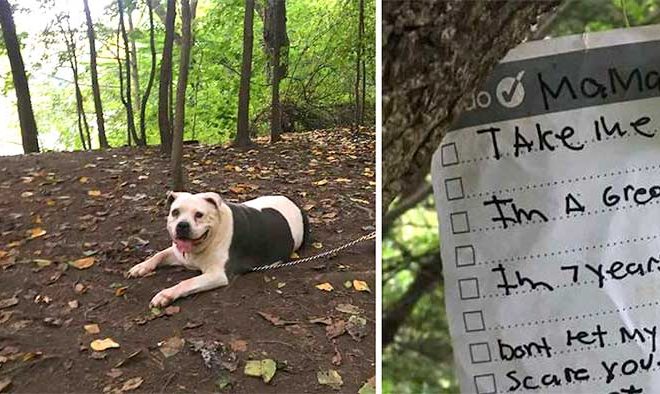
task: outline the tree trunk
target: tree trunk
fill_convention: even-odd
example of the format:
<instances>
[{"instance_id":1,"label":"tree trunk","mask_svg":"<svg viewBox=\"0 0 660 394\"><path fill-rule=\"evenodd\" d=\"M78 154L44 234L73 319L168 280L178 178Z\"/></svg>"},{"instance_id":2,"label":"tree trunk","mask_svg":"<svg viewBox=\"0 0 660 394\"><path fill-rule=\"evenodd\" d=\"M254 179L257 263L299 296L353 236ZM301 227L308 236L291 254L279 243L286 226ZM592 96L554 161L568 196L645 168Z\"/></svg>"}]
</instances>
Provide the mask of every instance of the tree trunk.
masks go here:
<instances>
[{"instance_id":1,"label":"tree trunk","mask_svg":"<svg viewBox=\"0 0 660 394\"><path fill-rule=\"evenodd\" d=\"M245 0L245 10L243 30L243 48L240 89L239 94L237 132L234 144L240 147L245 147L251 145L249 125L250 84L252 69L253 35L254 0Z\"/></svg>"},{"instance_id":2,"label":"tree trunk","mask_svg":"<svg viewBox=\"0 0 660 394\"><path fill-rule=\"evenodd\" d=\"M358 24L358 35L356 51L356 62L355 97L355 130L358 131L362 121L362 107L364 91L361 92L362 74L362 61L363 56L362 52L363 42L362 44L363 39L364 9L363 0L360 0L358 4L359 9Z\"/></svg>"},{"instance_id":3,"label":"tree trunk","mask_svg":"<svg viewBox=\"0 0 660 394\"><path fill-rule=\"evenodd\" d=\"M361 106L360 117L359 121L360 125L364 125L365 104L366 90L366 63L364 45L365 30L364 17L364 0L360 0L360 17L359 15L360 23L359 30L360 34L359 35L361 55L360 54L361 68L361 75L362 79L361 84L361 89L362 93L361 98Z\"/></svg>"},{"instance_id":4,"label":"tree trunk","mask_svg":"<svg viewBox=\"0 0 660 394\"><path fill-rule=\"evenodd\" d=\"M182 20L182 40L179 67L179 76L177 86L172 145L171 163L172 187L174 191L183 190L183 170L182 166L183 148L183 132L185 117L185 105L186 91L190 61L192 37L191 25L192 23L191 16L193 12L188 0L181 0ZM193 0L193 5L197 4Z\"/></svg>"},{"instance_id":5,"label":"tree trunk","mask_svg":"<svg viewBox=\"0 0 660 394\"><path fill-rule=\"evenodd\" d=\"M77 57L76 50L76 43L73 31L70 25L70 20L68 14L62 19L60 19L60 29L66 45L69 64L72 72L75 92L77 117L77 123L82 146L84 150L92 150L91 137L87 120L84 108L84 99L80 88ZM66 23L66 30L64 24L64 23Z\"/></svg>"},{"instance_id":6,"label":"tree trunk","mask_svg":"<svg viewBox=\"0 0 660 394\"><path fill-rule=\"evenodd\" d=\"M140 88L139 69L138 70L139 62L136 47L136 42L134 34L134 28L132 16L132 12L136 9L136 0L129 0L126 14L128 23L128 36L130 43L130 54L131 58L128 64L130 64L131 75L131 79L134 83L133 95L134 93L135 112L141 114ZM146 142L146 133L142 134L143 130L140 128L140 140Z\"/></svg>"},{"instance_id":7,"label":"tree trunk","mask_svg":"<svg viewBox=\"0 0 660 394\"><path fill-rule=\"evenodd\" d=\"M155 76L156 66L156 56L155 39L152 0L146 0L148 8L149 16L150 40L151 60L151 65L149 77L140 108L140 133L146 144L146 109Z\"/></svg>"},{"instance_id":8,"label":"tree trunk","mask_svg":"<svg viewBox=\"0 0 660 394\"><path fill-rule=\"evenodd\" d=\"M30 153L39 152L38 133L36 124L32 108L28 82L22 57L12 13L11 6L7 0L0 0L0 25L2 31L5 47L9 58L13 82L17 98L17 106L21 130L22 142L24 153Z\"/></svg>"},{"instance_id":9,"label":"tree trunk","mask_svg":"<svg viewBox=\"0 0 660 394\"><path fill-rule=\"evenodd\" d=\"M160 68L158 117L161 148L161 153L170 154L172 149L172 130L170 112L170 88L172 81L172 56L176 8L176 4L175 0L168 0L167 5L167 13L165 25L165 39Z\"/></svg>"},{"instance_id":10,"label":"tree trunk","mask_svg":"<svg viewBox=\"0 0 660 394\"><path fill-rule=\"evenodd\" d=\"M393 199L407 190L415 190L428 173L432 154L451 125L461 112L463 99L472 95L507 51L523 41L541 15L552 10L558 1L473 1L454 0L438 2L383 1L383 102L383 128L382 135L383 157L383 191L382 202L385 212Z\"/></svg>"},{"instance_id":11,"label":"tree trunk","mask_svg":"<svg viewBox=\"0 0 660 394\"><path fill-rule=\"evenodd\" d=\"M136 131L132 99L131 76L131 65L130 67L131 60L128 36L127 33L124 21L124 0L117 0L119 13L119 25L124 47L126 72L125 77L125 88L126 90L124 104L127 115L127 122L128 132L137 146L144 146L146 143L139 138Z\"/></svg>"},{"instance_id":12,"label":"tree trunk","mask_svg":"<svg viewBox=\"0 0 660 394\"><path fill-rule=\"evenodd\" d=\"M89 7L88 0L83 0L86 19L87 31L87 36L89 41L90 51L90 66L92 87L95 109L98 131L99 144L102 149L107 149L109 146L105 132L104 118L97 71L97 58L95 46L95 34L93 24Z\"/></svg>"},{"instance_id":13,"label":"tree trunk","mask_svg":"<svg viewBox=\"0 0 660 394\"><path fill-rule=\"evenodd\" d=\"M285 0L268 0L270 9L268 18L270 26L270 48L272 52L272 85L271 108L271 117L270 121L271 131L271 143L279 141L282 130L282 110L280 102L280 83L285 74L286 62L282 62L282 48L288 44L286 29L286 7Z\"/></svg>"}]
</instances>

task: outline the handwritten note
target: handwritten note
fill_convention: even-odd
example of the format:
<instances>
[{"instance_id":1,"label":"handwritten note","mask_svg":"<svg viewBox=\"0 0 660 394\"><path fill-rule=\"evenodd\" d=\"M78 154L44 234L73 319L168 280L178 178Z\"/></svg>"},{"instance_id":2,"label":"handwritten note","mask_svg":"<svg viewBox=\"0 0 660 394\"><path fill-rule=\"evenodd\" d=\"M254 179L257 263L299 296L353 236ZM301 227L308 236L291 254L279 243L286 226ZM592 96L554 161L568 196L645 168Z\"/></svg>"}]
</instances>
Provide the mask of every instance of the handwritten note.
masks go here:
<instances>
[{"instance_id":1,"label":"handwritten note","mask_svg":"<svg viewBox=\"0 0 660 394\"><path fill-rule=\"evenodd\" d=\"M434 155L432 173L439 221L447 308L458 376L463 392L485 394L519 392L603 393L651 393L660 391L660 140L660 26L575 36L523 44L509 53L479 92L470 100L469 108L453 131L449 132Z\"/></svg>"}]
</instances>

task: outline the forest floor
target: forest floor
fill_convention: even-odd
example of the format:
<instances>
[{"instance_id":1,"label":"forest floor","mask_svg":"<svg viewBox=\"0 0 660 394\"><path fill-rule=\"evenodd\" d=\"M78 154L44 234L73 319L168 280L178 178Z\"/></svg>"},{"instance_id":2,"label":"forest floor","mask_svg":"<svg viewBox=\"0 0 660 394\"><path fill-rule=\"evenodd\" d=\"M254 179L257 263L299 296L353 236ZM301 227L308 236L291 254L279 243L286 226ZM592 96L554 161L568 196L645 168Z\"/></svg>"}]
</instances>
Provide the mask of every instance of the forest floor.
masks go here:
<instances>
[{"instance_id":1,"label":"forest floor","mask_svg":"<svg viewBox=\"0 0 660 394\"><path fill-rule=\"evenodd\" d=\"M168 160L160 155L157 148L124 148L103 151L41 154L0 158L0 391L41 393L84 392L128 392L328 393L334 389L318 382L332 369L341 376L341 386L334 372L329 373L339 392L355 393L375 375L375 244L367 241L334 257L293 267L240 276L230 286L181 299L165 310L149 310L148 303L157 292L197 273L169 266L141 279L125 279L126 270L170 244L166 228L165 194L168 189ZM375 230L375 133L364 129L358 134L340 129L283 135L283 141L273 145L260 141L248 152L221 146L186 145L183 153L191 191L219 191L226 200L241 201L267 194L286 194L301 203L311 216L313 244L299 253L303 258L342 244ZM278 368L270 382L244 374L247 360L274 359ZM109 338L120 346L97 352L90 348L93 340ZM325 292L315 285L330 283L335 290ZM358 291L362 284L353 280L366 282L372 291Z\"/></svg>"}]
</instances>

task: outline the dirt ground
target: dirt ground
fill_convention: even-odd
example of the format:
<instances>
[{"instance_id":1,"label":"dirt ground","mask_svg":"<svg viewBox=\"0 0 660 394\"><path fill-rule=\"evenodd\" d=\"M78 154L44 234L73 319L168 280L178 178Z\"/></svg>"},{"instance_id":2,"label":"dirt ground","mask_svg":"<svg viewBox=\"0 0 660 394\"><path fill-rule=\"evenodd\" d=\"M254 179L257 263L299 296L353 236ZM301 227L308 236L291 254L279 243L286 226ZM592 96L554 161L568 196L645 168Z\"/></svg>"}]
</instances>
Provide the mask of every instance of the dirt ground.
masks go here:
<instances>
[{"instance_id":1,"label":"dirt ground","mask_svg":"<svg viewBox=\"0 0 660 394\"><path fill-rule=\"evenodd\" d=\"M164 197L168 188L168 160L160 156L156 147L143 149L121 148L104 151L42 154L0 158L0 391L27 393L120 392L328 393L335 389L318 382L317 371L337 370L343 382L336 392L355 393L375 374L375 244L370 240L332 258L294 267L238 277L230 286L178 300L166 311L150 310L148 304L153 294L197 273L180 268L162 268L142 279L126 279L123 274L133 265L170 244L165 225L167 210ZM311 218L314 243L299 253L304 257L335 247L374 230L375 182L375 133L367 129L356 135L346 129L285 135L283 141L272 146L263 141L247 152L220 146L187 145L184 150L190 191L219 191L227 201L242 201L262 195L279 194L289 195L306 207ZM273 359L278 369L270 382L243 374L247 360ZM110 338L120 346L102 351L91 350L92 340ZM364 281L373 291L359 291L345 282ZM323 291L314 286L328 282L335 290Z\"/></svg>"}]
</instances>

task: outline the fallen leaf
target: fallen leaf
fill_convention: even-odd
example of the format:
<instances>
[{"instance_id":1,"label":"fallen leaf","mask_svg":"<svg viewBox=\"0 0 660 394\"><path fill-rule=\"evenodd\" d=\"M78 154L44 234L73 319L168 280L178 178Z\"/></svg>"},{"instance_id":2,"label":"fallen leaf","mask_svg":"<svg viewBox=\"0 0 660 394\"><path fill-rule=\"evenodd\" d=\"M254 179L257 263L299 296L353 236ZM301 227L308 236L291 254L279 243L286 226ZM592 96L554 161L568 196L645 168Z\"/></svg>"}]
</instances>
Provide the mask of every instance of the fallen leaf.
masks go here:
<instances>
[{"instance_id":1,"label":"fallen leaf","mask_svg":"<svg viewBox=\"0 0 660 394\"><path fill-rule=\"evenodd\" d=\"M336 338L336 337L340 336L346 332L346 322L343 320L339 319L332 322L332 324L328 325L326 328L326 336L330 339Z\"/></svg>"},{"instance_id":2,"label":"fallen leaf","mask_svg":"<svg viewBox=\"0 0 660 394\"><path fill-rule=\"evenodd\" d=\"M68 306L73 309L75 309L79 307L79 302L77 300L73 300L68 302Z\"/></svg>"},{"instance_id":3,"label":"fallen leaf","mask_svg":"<svg viewBox=\"0 0 660 394\"><path fill-rule=\"evenodd\" d=\"M33 192L29 191L24 191L26 192L21 193L21 197L24 198L32 197L34 194Z\"/></svg>"},{"instance_id":4,"label":"fallen leaf","mask_svg":"<svg viewBox=\"0 0 660 394\"><path fill-rule=\"evenodd\" d=\"M329 292L334 290L333 286L328 282L326 282L324 283L315 285L316 288L320 290L327 291Z\"/></svg>"},{"instance_id":5,"label":"fallen leaf","mask_svg":"<svg viewBox=\"0 0 660 394\"><path fill-rule=\"evenodd\" d=\"M90 267L95 264L95 258L93 257L86 257L74 261L70 261L69 264L70 265L80 270L89 268Z\"/></svg>"},{"instance_id":6,"label":"fallen leaf","mask_svg":"<svg viewBox=\"0 0 660 394\"><path fill-rule=\"evenodd\" d=\"M312 246L317 249L319 249L323 248L323 244L320 242L316 242L312 243Z\"/></svg>"},{"instance_id":7,"label":"fallen leaf","mask_svg":"<svg viewBox=\"0 0 660 394\"><path fill-rule=\"evenodd\" d=\"M358 394L376 394L376 390L375 375L368 380L364 383L358 391Z\"/></svg>"},{"instance_id":8,"label":"fallen leaf","mask_svg":"<svg viewBox=\"0 0 660 394\"><path fill-rule=\"evenodd\" d=\"M365 291L370 293L371 291L367 283L363 281L359 280L353 280L353 287L358 291Z\"/></svg>"},{"instance_id":9,"label":"fallen leaf","mask_svg":"<svg viewBox=\"0 0 660 394\"><path fill-rule=\"evenodd\" d=\"M87 184L89 182L89 178L85 176L83 176L79 178L79 182L83 184Z\"/></svg>"},{"instance_id":10,"label":"fallen leaf","mask_svg":"<svg viewBox=\"0 0 660 394\"><path fill-rule=\"evenodd\" d=\"M37 266L39 268L44 268L49 266L53 263L52 262L51 260L43 259L33 259L33 261Z\"/></svg>"},{"instance_id":11,"label":"fallen leaf","mask_svg":"<svg viewBox=\"0 0 660 394\"><path fill-rule=\"evenodd\" d=\"M367 335L367 325L366 327L367 320L363 317L356 315L352 315L349 319L346 325L346 330L349 334L355 341L359 341Z\"/></svg>"},{"instance_id":12,"label":"fallen leaf","mask_svg":"<svg viewBox=\"0 0 660 394\"><path fill-rule=\"evenodd\" d=\"M119 297L123 296L126 292L128 288L128 286L123 286L115 289L115 296Z\"/></svg>"},{"instance_id":13,"label":"fallen leaf","mask_svg":"<svg viewBox=\"0 0 660 394\"><path fill-rule=\"evenodd\" d=\"M129 391L137 389L143 382L145 380L141 377L134 377L136 378L129 379L123 383L122 387L121 387L120 391Z\"/></svg>"},{"instance_id":14,"label":"fallen leaf","mask_svg":"<svg viewBox=\"0 0 660 394\"><path fill-rule=\"evenodd\" d=\"M160 350L163 355L167 358L171 357L175 355L180 352L184 345L186 341L182 338L176 336L166 339L160 346Z\"/></svg>"},{"instance_id":15,"label":"fallen leaf","mask_svg":"<svg viewBox=\"0 0 660 394\"><path fill-rule=\"evenodd\" d=\"M84 325L84 329L87 333L92 334L96 334L100 333L100 329L98 325L99 324L86 324L88 325Z\"/></svg>"},{"instance_id":16,"label":"fallen leaf","mask_svg":"<svg viewBox=\"0 0 660 394\"><path fill-rule=\"evenodd\" d=\"M231 386L231 380L228 372L223 370L221 370L218 376L215 381L215 385L217 389L222 390L226 388Z\"/></svg>"},{"instance_id":17,"label":"fallen leaf","mask_svg":"<svg viewBox=\"0 0 660 394\"><path fill-rule=\"evenodd\" d=\"M42 236L46 234L47 232L43 229L39 227L34 228L29 230L28 229L29 239L34 239Z\"/></svg>"},{"instance_id":18,"label":"fallen leaf","mask_svg":"<svg viewBox=\"0 0 660 394\"><path fill-rule=\"evenodd\" d=\"M101 196L101 191L97 190L90 190L86 193L90 196L95 197Z\"/></svg>"},{"instance_id":19,"label":"fallen leaf","mask_svg":"<svg viewBox=\"0 0 660 394\"><path fill-rule=\"evenodd\" d=\"M244 374L248 376L261 377L265 383L269 383L272 379L276 373L277 365L275 361L271 359L266 359L262 360L247 360L244 370Z\"/></svg>"},{"instance_id":20,"label":"fallen leaf","mask_svg":"<svg viewBox=\"0 0 660 394\"><path fill-rule=\"evenodd\" d=\"M1 300L0 301L0 309L8 308L16 305L19 303L19 299L15 296L13 297Z\"/></svg>"},{"instance_id":21,"label":"fallen leaf","mask_svg":"<svg viewBox=\"0 0 660 394\"><path fill-rule=\"evenodd\" d=\"M330 370L326 371L317 371L317 379L320 384L329 386L335 390L339 390L343 384L342 376L335 370Z\"/></svg>"},{"instance_id":22,"label":"fallen leaf","mask_svg":"<svg viewBox=\"0 0 660 394\"><path fill-rule=\"evenodd\" d=\"M13 313L13 311L0 311L0 324L2 324L8 321L11 317Z\"/></svg>"},{"instance_id":23,"label":"fallen leaf","mask_svg":"<svg viewBox=\"0 0 660 394\"><path fill-rule=\"evenodd\" d=\"M266 320L270 322L272 324L276 326L281 326L291 324L296 324L299 322L295 321L290 321L284 320L277 316L273 315L269 313L263 312L258 311L257 313Z\"/></svg>"},{"instance_id":24,"label":"fallen leaf","mask_svg":"<svg viewBox=\"0 0 660 394\"><path fill-rule=\"evenodd\" d=\"M171 316L180 312L180 306L167 306L164 311L166 315Z\"/></svg>"},{"instance_id":25,"label":"fallen leaf","mask_svg":"<svg viewBox=\"0 0 660 394\"><path fill-rule=\"evenodd\" d=\"M350 289L353 285L351 281L349 280L348 280L344 282L344 287L348 289Z\"/></svg>"},{"instance_id":26,"label":"fallen leaf","mask_svg":"<svg viewBox=\"0 0 660 394\"><path fill-rule=\"evenodd\" d=\"M362 312L361 308L351 304L338 304L335 308L337 311L350 314L358 314L362 313Z\"/></svg>"},{"instance_id":27,"label":"fallen leaf","mask_svg":"<svg viewBox=\"0 0 660 394\"><path fill-rule=\"evenodd\" d=\"M1 379L0 380L0 393L5 391L8 387L9 388L12 382L11 378L9 377L5 377Z\"/></svg>"},{"instance_id":28,"label":"fallen leaf","mask_svg":"<svg viewBox=\"0 0 660 394\"><path fill-rule=\"evenodd\" d=\"M332 324L332 319L329 317L320 317L318 318L314 318L309 320L309 322L314 324L318 323L326 325L328 325Z\"/></svg>"},{"instance_id":29,"label":"fallen leaf","mask_svg":"<svg viewBox=\"0 0 660 394\"><path fill-rule=\"evenodd\" d=\"M110 338L106 338L101 340L99 339L95 340L91 342L90 347L95 351L103 351L107 349L115 348L119 348L121 346L120 345Z\"/></svg>"},{"instance_id":30,"label":"fallen leaf","mask_svg":"<svg viewBox=\"0 0 660 394\"><path fill-rule=\"evenodd\" d=\"M76 283L74 287L74 291L79 294L82 294L86 292L87 291L87 287L81 283Z\"/></svg>"},{"instance_id":31,"label":"fallen leaf","mask_svg":"<svg viewBox=\"0 0 660 394\"><path fill-rule=\"evenodd\" d=\"M330 182L326 179L324 179L317 181L313 182L314 185L319 186L323 186L329 183Z\"/></svg>"},{"instance_id":32,"label":"fallen leaf","mask_svg":"<svg viewBox=\"0 0 660 394\"><path fill-rule=\"evenodd\" d=\"M106 372L106 376L113 378L117 378L123 375L123 371L117 368L113 368Z\"/></svg>"},{"instance_id":33,"label":"fallen leaf","mask_svg":"<svg viewBox=\"0 0 660 394\"><path fill-rule=\"evenodd\" d=\"M247 351L247 345L248 345L247 341L238 339L236 339L231 341L230 342L229 344L231 349L235 352L243 352Z\"/></svg>"}]
</instances>

